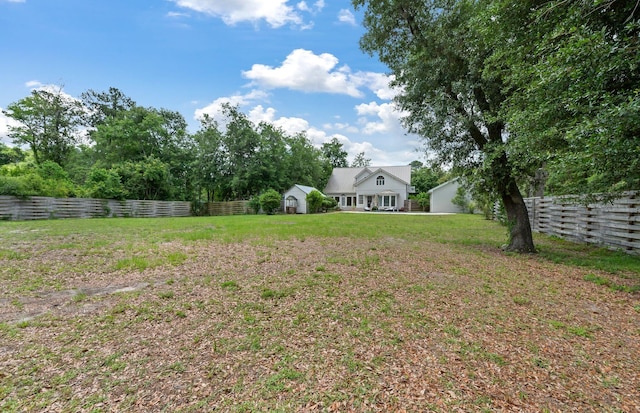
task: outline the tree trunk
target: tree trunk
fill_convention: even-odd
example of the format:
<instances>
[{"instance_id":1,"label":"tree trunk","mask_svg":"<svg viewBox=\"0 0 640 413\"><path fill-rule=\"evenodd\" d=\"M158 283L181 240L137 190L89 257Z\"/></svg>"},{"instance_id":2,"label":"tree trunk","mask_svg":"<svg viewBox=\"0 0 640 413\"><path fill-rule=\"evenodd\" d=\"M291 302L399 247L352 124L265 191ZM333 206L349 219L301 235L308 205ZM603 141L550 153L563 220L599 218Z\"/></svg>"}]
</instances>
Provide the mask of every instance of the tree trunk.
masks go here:
<instances>
[{"instance_id":1,"label":"tree trunk","mask_svg":"<svg viewBox=\"0 0 640 413\"><path fill-rule=\"evenodd\" d=\"M507 215L507 223L509 230L509 243L505 250L523 253L534 253L536 252L533 240L531 228L527 209L522 196L514 180L511 179L505 190L501 191L501 197L503 201Z\"/></svg>"}]
</instances>

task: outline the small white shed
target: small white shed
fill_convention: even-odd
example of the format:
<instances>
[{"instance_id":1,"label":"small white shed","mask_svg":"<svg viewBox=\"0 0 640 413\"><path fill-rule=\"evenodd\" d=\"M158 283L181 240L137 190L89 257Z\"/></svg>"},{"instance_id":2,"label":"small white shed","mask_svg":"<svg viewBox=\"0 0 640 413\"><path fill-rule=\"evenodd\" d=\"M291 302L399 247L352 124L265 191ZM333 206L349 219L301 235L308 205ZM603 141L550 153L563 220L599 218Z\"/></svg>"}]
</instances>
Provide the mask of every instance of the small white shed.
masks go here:
<instances>
[{"instance_id":1,"label":"small white shed","mask_svg":"<svg viewBox=\"0 0 640 413\"><path fill-rule=\"evenodd\" d=\"M307 209L307 205L306 196L312 191L317 189L313 187L301 185L296 184L284 193L284 209L286 213L296 213L305 214L309 211Z\"/></svg>"},{"instance_id":2,"label":"small white shed","mask_svg":"<svg viewBox=\"0 0 640 413\"><path fill-rule=\"evenodd\" d=\"M456 194L459 187L460 187L459 178L455 178L427 191L430 195L430 212L435 213L458 213L463 212L458 206L453 204L452 201Z\"/></svg>"}]
</instances>

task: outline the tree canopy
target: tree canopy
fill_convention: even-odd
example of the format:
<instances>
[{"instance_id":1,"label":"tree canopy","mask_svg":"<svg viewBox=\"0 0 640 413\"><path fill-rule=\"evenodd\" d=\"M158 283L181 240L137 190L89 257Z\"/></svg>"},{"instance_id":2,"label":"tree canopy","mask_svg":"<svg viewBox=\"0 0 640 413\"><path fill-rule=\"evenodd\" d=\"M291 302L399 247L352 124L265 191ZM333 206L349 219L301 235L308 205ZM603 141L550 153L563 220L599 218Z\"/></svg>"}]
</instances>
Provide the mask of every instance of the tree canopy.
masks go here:
<instances>
[{"instance_id":1,"label":"tree canopy","mask_svg":"<svg viewBox=\"0 0 640 413\"><path fill-rule=\"evenodd\" d=\"M361 40L362 49L376 56L391 69L394 84L400 91L395 103L408 114L404 121L407 127L424 138L425 148L437 163L452 168L453 172L467 177L478 194L493 194L504 203L510 230L508 249L527 252L535 250L520 187L544 167L549 177L549 188L558 193L578 193L635 189L640 185L639 70L637 2L564 0L515 2L506 0L353 0L354 7L364 10L364 25L367 30Z\"/></svg>"},{"instance_id":2,"label":"tree canopy","mask_svg":"<svg viewBox=\"0 0 640 413\"><path fill-rule=\"evenodd\" d=\"M89 90L76 99L64 94L61 89L34 90L30 96L8 106L6 114L21 123L10 131L16 145L29 145L30 151L0 146L0 165L8 165L0 170L0 193L20 196L53 194L48 188L50 178L34 169L50 161L62 167L66 174L57 195L170 200L222 200L251 199L270 188L281 192L295 184L324 187L332 170L322 150L313 146L304 133L290 135L266 121L256 125L236 107L227 104L223 109L224 121L220 124L205 115L198 130L192 134L188 133L186 120L178 112L142 106L114 87L104 92ZM347 154L337 140L331 147L340 156Z\"/></svg>"},{"instance_id":3,"label":"tree canopy","mask_svg":"<svg viewBox=\"0 0 640 413\"><path fill-rule=\"evenodd\" d=\"M408 114L404 121L409 130L425 138L426 147L435 154L437 162L450 165L463 175L477 170L483 178L477 180L503 200L510 224L508 249L523 252L535 251L527 211L516 180L517 174L516 166L510 157L504 138L506 123L500 112L505 99L503 92L503 79L499 76L485 75L484 68L492 50L479 31L474 20L486 2L466 1L423 1L401 0L390 2L382 0L352 0L355 7L364 9L364 25L367 30L360 41L362 49L377 56L389 67L395 79L392 84L401 90L395 101Z\"/></svg>"},{"instance_id":4,"label":"tree canopy","mask_svg":"<svg viewBox=\"0 0 640 413\"><path fill-rule=\"evenodd\" d=\"M82 137L82 131L78 129L82 122L84 111L81 102L62 93L61 87L53 90L43 89L32 90L31 95L9 105L3 113L19 122L18 126L9 126L9 135L17 146L28 145L32 152L37 164L47 161L52 161L64 166L74 146L79 143Z\"/></svg>"}]
</instances>

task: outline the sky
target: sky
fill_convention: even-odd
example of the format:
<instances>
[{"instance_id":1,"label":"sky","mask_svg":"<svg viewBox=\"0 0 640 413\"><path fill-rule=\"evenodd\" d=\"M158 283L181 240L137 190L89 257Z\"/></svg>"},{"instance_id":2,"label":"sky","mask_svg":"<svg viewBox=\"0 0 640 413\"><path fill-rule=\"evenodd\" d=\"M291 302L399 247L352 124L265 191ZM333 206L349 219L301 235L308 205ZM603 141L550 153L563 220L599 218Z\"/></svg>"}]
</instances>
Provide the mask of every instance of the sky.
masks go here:
<instances>
[{"instance_id":1,"label":"sky","mask_svg":"<svg viewBox=\"0 0 640 413\"><path fill-rule=\"evenodd\" d=\"M203 113L220 119L220 106L227 102L237 106L254 122L267 121L292 134L304 131L314 145L319 146L335 137L342 143L350 163L360 151L375 165L405 165L424 158L420 139L404 130L400 121L402 115L393 105L394 90L389 87L388 69L374 57L360 51L359 40L364 32L361 22L362 12L354 10L348 0L0 0L0 110L30 94L33 89L56 85L69 95L77 98L90 89L101 93L114 86L141 106L167 109L180 112L188 122L190 132L197 132ZM0 113L0 141L11 144L7 135L12 119Z\"/></svg>"}]
</instances>

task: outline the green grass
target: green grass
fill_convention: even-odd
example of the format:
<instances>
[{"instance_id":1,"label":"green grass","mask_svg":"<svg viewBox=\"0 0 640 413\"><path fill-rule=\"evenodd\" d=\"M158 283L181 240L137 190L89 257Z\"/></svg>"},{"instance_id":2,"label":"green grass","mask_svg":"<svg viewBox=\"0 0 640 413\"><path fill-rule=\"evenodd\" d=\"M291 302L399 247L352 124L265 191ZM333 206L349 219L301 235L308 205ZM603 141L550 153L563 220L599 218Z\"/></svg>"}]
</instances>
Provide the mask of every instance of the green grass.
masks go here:
<instances>
[{"instance_id":1,"label":"green grass","mask_svg":"<svg viewBox=\"0 0 640 413\"><path fill-rule=\"evenodd\" d=\"M576 243L558 238L539 235L536 239L540 256L552 262L557 263L594 269L603 271L614 274L631 272L636 273L640 273L640 257L631 255L620 251L615 251L591 245Z\"/></svg>"}]
</instances>

